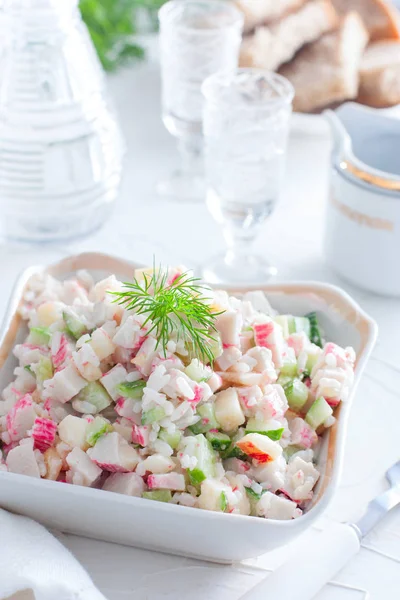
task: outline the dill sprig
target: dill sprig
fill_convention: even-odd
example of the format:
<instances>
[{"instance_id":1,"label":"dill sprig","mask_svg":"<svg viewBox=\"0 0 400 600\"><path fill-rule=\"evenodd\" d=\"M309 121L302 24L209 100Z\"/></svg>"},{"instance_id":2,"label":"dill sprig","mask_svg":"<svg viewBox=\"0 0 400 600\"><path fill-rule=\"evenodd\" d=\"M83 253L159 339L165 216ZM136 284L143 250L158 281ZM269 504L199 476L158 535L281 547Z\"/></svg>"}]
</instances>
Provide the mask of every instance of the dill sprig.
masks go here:
<instances>
[{"instance_id":1,"label":"dill sprig","mask_svg":"<svg viewBox=\"0 0 400 600\"><path fill-rule=\"evenodd\" d=\"M141 280L134 278L132 283L126 282L122 284L127 291L111 292L116 297L114 301L127 309L147 316L141 328L145 329L147 324L151 322L151 326L145 333L146 337L155 330L157 343L157 347L161 346L166 356L167 345L172 333L176 332L177 341L183 340L189 352L190 356L194 356L205 362L213 363L214 359L212 348L217 341L213 334L217 331L215 325L215 318L222 313L212 311L203 293L205 286L200 283L201 280L192 276L186 272L179 275L172 282L168 284L168 270L154 269L151 275L144 273Z\"/></svg>"}]
</instances>

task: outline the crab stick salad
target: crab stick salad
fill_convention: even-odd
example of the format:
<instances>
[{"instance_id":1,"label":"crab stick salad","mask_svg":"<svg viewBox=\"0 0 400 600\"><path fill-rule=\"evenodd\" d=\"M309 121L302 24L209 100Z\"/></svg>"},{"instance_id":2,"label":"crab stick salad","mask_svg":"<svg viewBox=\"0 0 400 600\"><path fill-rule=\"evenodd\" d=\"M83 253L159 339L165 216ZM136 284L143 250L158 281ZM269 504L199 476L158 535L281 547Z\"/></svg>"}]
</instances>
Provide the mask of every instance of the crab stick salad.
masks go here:
<instances>
[{"instance_id":1,"label":"crab stick salad","mask_svg":"<svg viewBox=\"0 0 400 600\"><path fill-rule=\"evenodd\" d=\"M137 270L132 283L122 283L112 276L96 283L84 270L63 283L46 274L34 275L25 293L21 313L29 328L27 339L12 350L19 363L13 381L3 390L0 405L0 470L205 510L278 519L298 518L311 500L319 475L316 460L321 434L335 423L334 409L348 397L353 381L355 351L323 340L316 313L304 316L277 315L262 292L249 292L240 299L204 287L182 268Z\"/></svg>"}]
</instances>

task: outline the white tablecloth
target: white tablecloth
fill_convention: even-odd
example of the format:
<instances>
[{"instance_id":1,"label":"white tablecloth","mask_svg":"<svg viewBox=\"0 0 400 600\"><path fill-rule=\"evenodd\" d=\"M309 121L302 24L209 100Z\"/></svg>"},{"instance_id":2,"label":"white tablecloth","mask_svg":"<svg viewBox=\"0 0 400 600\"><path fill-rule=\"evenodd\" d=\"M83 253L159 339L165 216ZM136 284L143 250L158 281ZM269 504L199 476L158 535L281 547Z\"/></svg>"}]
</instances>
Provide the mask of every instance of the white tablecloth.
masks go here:
<instances>
[{"instance_id":1,"label":"white tablecloth","mask_svg":"<svg viewBox=\"0 0 400 600\"><path fill-rule=\"evenodd\" d=\"M290 142L286 180L280 204L258 240L258 250L271 256L279 268L279 279L317 279L343 285L377 321L380 327L379 341L359 389L352 413L346 450L346 459L340 490L325 517L341 520L351 519L360 515L369 499L384 488L384 471L399 457L400 387L400 302L381 298L355 289L338 279L324 263L322 246L324 204L327 192L329 167L329 138L320 137L293 137ZM125 179L118 208L112 221L93 238L70 246L29 249L22 247L0 246L0 273L2 284L0 311L4 310L9 290L18 271L32 263L49 262L67 254L87 250L98 250L149 263L156 257L164 262L196 265L222 250L224 245L219 227L208 214L204 205L187 205L158 200L154 191L155 183L176 164L175 142L163 128L160 118L158 69L150 64L127 71L110 80L128 146ZM256 560L233 566L221 566L60 534L60 538L85 566L100 589L109 600L182 600L189 597L193 600L235 600L281 562L291 549L285 548ZM369 536L362 551L336 578L341 585L329 585L320 596L319 600L394 600L400 599L400 509ZM315 530L306 534L311 544ZM315 566L310 565L310 577Z\"/></svg>"}]
</instances>

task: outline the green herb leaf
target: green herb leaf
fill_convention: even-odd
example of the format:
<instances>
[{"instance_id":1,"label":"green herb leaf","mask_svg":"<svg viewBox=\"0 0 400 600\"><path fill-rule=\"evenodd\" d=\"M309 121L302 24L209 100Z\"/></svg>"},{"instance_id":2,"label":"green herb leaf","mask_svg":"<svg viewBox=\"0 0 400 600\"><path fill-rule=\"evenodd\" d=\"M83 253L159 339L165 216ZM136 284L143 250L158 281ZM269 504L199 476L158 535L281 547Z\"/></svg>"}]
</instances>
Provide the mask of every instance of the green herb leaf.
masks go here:
<instances>
[{"instance_id":1,"label":"green herb leaf","mask_svg":"<svg viewBox=\"0 0 400 600\"><path fill-rule=\"evenodd\" d=\"M261 493L257 493L250 487L245 487L246 492L250 499L252 500L256 500L256 501L260 500L262 496L266 491L267 490L263 490Z\"/></svg>"},{"instance_id":2,"label":"green herb leaf","mask_svg":"<svg viewBox=\"0 0 400 600\"><path fill-rule=\"evenodd\" d=\"M268 437L272 440L275 441L279 441L281 438L284 431L284 428L278 428L280 429L266 431L246 430L246 433L250 434L251 433L257 433Z\"/></svg>"},{"instance_id":3,"label":"green herb leaf","mask_svg":"<svg viewBox=\"0 0 400 600\"><path fill-rule=\"evenodd\" d=\"M205 286L196 278L187 273L183 273L168 283L168 270L154 269L151 275L144 273L143 280L138 281L135 277L132 283L123 283L127 291L119 292L108 292L116 297L115 302L136 313L147 316L142 326L146 336L155 331L157 346L161 346L165 356L168 342L171 335L176 332L177 341L183 341L193 355L204 362L214 362L212 347L216 340L213 333L217 331L215 325L215 319L220 313L213 313L204 295ZM151 327L146 331L148 323Z\"/></svg>"},{"instance_id":4,"label":"green herb leaf","mask_svg":"<svg viewBox=\"0 0 400 600\"><path fill-rule=\"evenodd\" d=\"M196 486L203 482L206 478L206 476L202 470L197 468L189 470L188 471L189 478L191 484Z\"/></svg>"},{"instance_id":5,"label":"green herb leaf","mask_svg":"<svg viewBox=\"0 0 400 600\"><path fill-rule=\"evenodd\" d=\"M141 23L147 20L149 28L156 29L157 25L157 11L166 0L80 0L80 8L83 19L87 26L100 60L105 70L114 71L132 61L142 59L145 54L144 49L136 43L134 36L142 30Z\"/></svg>"}]
</instances>

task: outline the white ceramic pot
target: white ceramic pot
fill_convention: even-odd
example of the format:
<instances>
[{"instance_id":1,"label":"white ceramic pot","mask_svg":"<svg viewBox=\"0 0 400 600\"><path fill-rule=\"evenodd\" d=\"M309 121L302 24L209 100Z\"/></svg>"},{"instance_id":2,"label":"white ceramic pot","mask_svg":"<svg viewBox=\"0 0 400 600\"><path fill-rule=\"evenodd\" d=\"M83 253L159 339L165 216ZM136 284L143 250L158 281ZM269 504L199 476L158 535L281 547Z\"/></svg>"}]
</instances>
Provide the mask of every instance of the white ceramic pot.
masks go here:
<instances>
[{"instance_id":1,"label":"white ceramic pot","mask_svg":"<svg viewBox=\"0 0 400 600\"><path fill-rule=\"evenodd\" d=\"M327 259L332 268L347 280L360 287L382 295L400 296L400 120L381 115L370 109L349 102L335 113L327 111L326 115L331 124L334 136L330 189L326 217L326 230L325 247Z\"/></svg>"}]
</instances>

